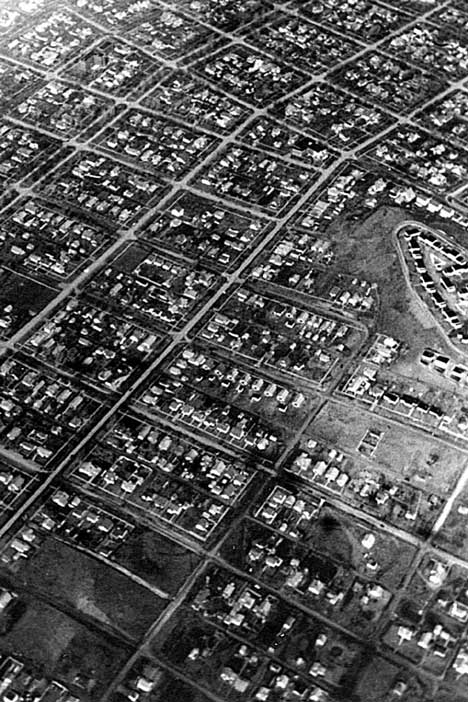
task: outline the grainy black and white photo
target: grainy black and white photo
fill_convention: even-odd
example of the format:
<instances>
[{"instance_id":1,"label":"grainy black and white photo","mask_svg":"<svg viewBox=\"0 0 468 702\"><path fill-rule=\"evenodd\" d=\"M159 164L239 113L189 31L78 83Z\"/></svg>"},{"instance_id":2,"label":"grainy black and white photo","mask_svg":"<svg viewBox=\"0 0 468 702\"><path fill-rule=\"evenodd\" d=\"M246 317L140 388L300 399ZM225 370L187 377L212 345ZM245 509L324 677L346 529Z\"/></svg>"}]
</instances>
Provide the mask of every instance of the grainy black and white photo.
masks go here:
<instances>
[{"instance_id":1,"label":"grainy black and white photo","mask_svg":"<svg viewBox=\"0 0 468 702\"><path fill-rule=\"evenodd\" d=\"M468 0L0 0L0 702L468 702Z\"/></svg>"}]
</instances>

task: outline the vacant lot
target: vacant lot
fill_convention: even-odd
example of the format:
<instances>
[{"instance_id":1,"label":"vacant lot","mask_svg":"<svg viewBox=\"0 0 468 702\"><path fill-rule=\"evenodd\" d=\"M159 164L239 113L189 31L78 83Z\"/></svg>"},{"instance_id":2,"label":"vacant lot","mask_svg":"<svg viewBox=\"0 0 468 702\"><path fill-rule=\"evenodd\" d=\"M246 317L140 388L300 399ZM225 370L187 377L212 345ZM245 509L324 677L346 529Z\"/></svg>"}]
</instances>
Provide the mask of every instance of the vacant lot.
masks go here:
<instances>
[{"instance_id":1,"label":"vacant lot","mask_svg":"<svg viewBox=\"0 0 468 702\"><path fill-rule=\"evenodd\" d=\"M117 270L129 274L133 272L136 267L148 256L148 250L135 245L131 245L119 254L112 266Z\"/></svg>"},{"instance_id":2,"label":"vacant lot","mask_svg":"<svg viewBox=\"0 0 468 702\"><path fill-rule=\"evenodd\" d=\"M98 700L131 652L123 646L110 643L107 638L91 631L77 621L42 602L30 599L25 601L25 611L8 633L0 637L0 653L17 656L38 671L38 677L42 674L50 678L61 680L84 699L88 695L91 700Z\"/></svg>"},{"instance_id":3,"label":"vacant lot","mask_svg":"<svg viewBox=\"0 0 468 702\"><path fill-rule=\"evenodd\" d=\"M421 349L411 349L400 357L391 367L392 373L397 374L409 379L413 382L422 382L440 391L453 394L455 392L465 397L468 393L468 389L463 387L459 384L434 370L422 365L419 361ZM437 350L450 356L454 363L466 364L466 357L460 355L457 357L452 349L446 349L440 346Z\"/></svg>"},{"instance_id":4,"label":"vacant lot","mask_svg":"<svg viewBox=\"0 0 468 702\"><path fill-rule=\"evenodd\" d=\"M466 487L455 501L449 514L445 522L440 530L434 538L434 544L443 548L448 551L464 558L468 558L468 531L467 526L468 504L468 490Z\"/></svg>"},{"instance_id":5,"label":"vacant lot","mask_svg":"<svg viewBox=\"0 0 468 702\"><path fill-rule=\"evenodd\" d=\"M412 302L393 241L392 232L399 223L412 217L409 212L389 207L381 207L363 221L358 222L348 220L340 221L327 232L335 243L337 254L337 266L343 271L378 284L380 303L380 312L377 324L378 331L388 334L405 342L411 347L419 349L428 346L443 348L444 344L442 338L427 316L422 317Z\"/></svg>"},{"instance_id":6,"label":"vacant lot","mask_svg":"<svg viewBox=\"0 0 468 702\"><path fill-rule=\"evenodd\" d=\"M456 449L449 447L435 438L417 433L409 428L395 425L378 416L363 412L359 406L343 405L330 401L320 412L311 425L308 431L311 436L337 446L351 453L355 452L366 431L370 428L384 433L372 460L386 471L400 480L408 479L417 487L424 488L444 496L451 490L466 463L466 456Z\"/></svg>"},{"instance_id":7,"label":"vacant lot","mask_svg":"<svg viewBox=\"0 0 468 702\"><path fill-rule=\"evenodd\" d=\"M4 269L0 269L0 308L3 309L11 306L12 325L9 330L9 335L13 334L32 319L32 317L42 310L57 294L57 291L23 276ZM3 336L3 330L0 330L0 337Z\"/></svg>"},{"instance_id":8,"label":"vacant lot","mask_svg":"<svg viewBox=\"0 0 468 702\"><path fill-rule=\"evenodd\" d=\"M141 637L166 606L166 601L158 597L144 587L109 566L52 538L47 538L43 545L32 558L25 561L18 575L19 580L36 591L71 605L80 613L116 630L120 631L137 640Z\"/></svg>"},{"instance_id":9,"label":"vacant lot","mask_svg":"<svg viewBox=\"0 0 468 702\"><path fill-rule=\"evenodd\" d=\"M358 683L354 691L360 702L386 702L390 699L392 699L391 690L398 681L402 680L408 684L407 694L403 699L409 702L424 702L429 699L429 693L425 683L423 684L415 675L403 674L400 668L386 660L380 657L375 657L368 664L363 667Z\"/></svg>"},{"instance_id":10,"label":"vacant lot","mask_svg":"<svg viewBox=\"0 0 468 702\"><path fill-rule=\"evenodd\" d=\"M176 543L157 533L145 528L136 528L114 555L116 561L148 582L171 595L175 594L198 564L200 558Z\"/></svg>"},{"instance_id":11,"label":"vacant lot","mask_svg":"<svg viewBox=\"0 0 468 702\"><path fill-rule=\"evenodd\" d=\"M189 685L189 684L172 675L171 673L164 671L160 680L148 699L148 702L211 702L211 698L206 697L205 695Z\"/></svg>"}]
</instances>

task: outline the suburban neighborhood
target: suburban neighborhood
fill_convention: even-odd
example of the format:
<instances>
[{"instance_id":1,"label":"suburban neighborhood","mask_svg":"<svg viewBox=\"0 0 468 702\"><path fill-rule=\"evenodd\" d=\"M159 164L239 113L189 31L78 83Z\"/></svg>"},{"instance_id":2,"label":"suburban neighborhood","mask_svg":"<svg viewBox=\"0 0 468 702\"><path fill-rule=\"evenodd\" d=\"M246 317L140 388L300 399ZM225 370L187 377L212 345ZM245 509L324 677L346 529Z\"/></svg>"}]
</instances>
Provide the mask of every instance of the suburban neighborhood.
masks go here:
<instances>
[{"instance_id":1,"label":"suburban neighborhood","mask_svg":"<svg viewBox=\"0 0 468 702\"><path fill-rule=\"evenodd\" d=\"M0 16L0 702L467 702L468 682L468 3L456 0L4 0Z\"/></svg>"}]
</instances>

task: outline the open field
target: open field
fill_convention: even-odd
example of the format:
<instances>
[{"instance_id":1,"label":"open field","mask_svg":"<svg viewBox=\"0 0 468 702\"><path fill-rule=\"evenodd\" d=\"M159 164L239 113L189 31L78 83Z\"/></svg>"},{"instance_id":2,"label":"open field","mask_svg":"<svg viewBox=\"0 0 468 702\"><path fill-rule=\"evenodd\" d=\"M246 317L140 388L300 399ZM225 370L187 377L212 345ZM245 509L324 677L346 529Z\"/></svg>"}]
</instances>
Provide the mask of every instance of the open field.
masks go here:
<instances>
[{"instance_id":1,"label":"open field","mask_svg":"<svg viewBox=\"0 0 468 702\"><path fill-rule=\"evenodd\" d=\"M409 218L408 212L396 208L384 207L379 209L360 223L350 220L341 221L331 226L328 233L337 249L337 267L344 272L378 284L380 304L379 316L376 327L378 331L392 336L417 349L427 346L444 349L445 347L443 339L433 324L430 315L423 315L410 297L393 240L392 231L401 222Z\"/></svg>"},{"instance_id":2,"label":"open field","mask_svg":"<svg viewBox=\"0 0 468 702\"><path fill-rule=\"evenodd\" d=\"M48 538L34 556L25 561L17 576L19 582L37 592L72 606L76 611L118 631L122 631L135 640L141 637L163 610L166 603L144 587L100 561L70 547L52 538Z\"/></svg>"},{"instance_id":3,"label":"open field","mask_svg":"<svg viewBox=\"0 0 468 702\"><path fill-rule=\"evenodd\" d=\"M444 549L465 559L468 558L468 533L467 526L468 504L468 488L464 489L455 501L449 514L441 529L436 535L434 539L434 544Z\"/></svg>"},{"instance_id":4,"label":"open field","mask_svg":"<svg viewBox=\"0 0 468 702\"><path fill-rule=\"evenodd\" d=\"M39 670L46 677L61 680L84 699L98 700L130 653L122 646L111 643L103 636L97 635L75 620L56 609L36 600L28 599L24 601L24 611L9 631L0 638L0 652L14 656L17 655Z\"/></svg>"},{"instance_id":5,"label":"open field","mask_svg":"<svg viewBox=\"0 0 468 702\"><path fill-rule=\"evenodd\" d=\"M358 445L368 429L384 432L374 455L372 461L398 480L407 480L417 487L424 488L442 496L448 494L453 487L467 461L466 456L455 448L450 447L433 437L423 435L405 427L390 423L381 417L363 412L358 406L342 405L332 401L326 404L316 417L308 430L311 436L336 446L352 454L356 452Z\"/></svg>"},{"instance_id":6,"label":"open field","mask_svg":"<svg viewBox=\"0 0 468 702\"><path fill-rule=\"evenodd\" d=\"M137 527L113 556L116 561L150 583L171 595L176 593L200 561L200 558L183 547L154 531L140 527Z\"/></svg>"}]
</instances>

